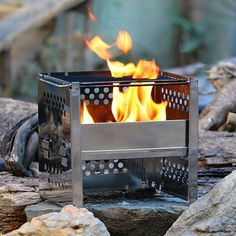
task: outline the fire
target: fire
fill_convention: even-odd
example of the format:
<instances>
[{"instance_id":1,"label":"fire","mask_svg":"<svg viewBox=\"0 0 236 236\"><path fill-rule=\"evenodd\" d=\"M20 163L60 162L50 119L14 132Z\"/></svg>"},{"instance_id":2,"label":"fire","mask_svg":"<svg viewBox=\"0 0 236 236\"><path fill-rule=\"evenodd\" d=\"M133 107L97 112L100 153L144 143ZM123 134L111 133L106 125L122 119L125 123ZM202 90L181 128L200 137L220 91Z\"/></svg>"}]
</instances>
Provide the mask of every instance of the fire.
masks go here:
<instances>
[{"instance_id":1,"label":"fire","mask_svg":"<svg viewBox=\"0 0 236 236\"><path fill-rule=\"evenodd\" d=\"M142 83L138 83L144 86L132 86L136 84L132 83L131 82L131 86L125 92L121 92L118 87L113 87L113 93L112 112L115 118L116 122L124 122L145 121L149 121L166 120L166 108L167 104L166 102L159 104L155 103L151 98L152 86L146 86Z\"/></svg>"},{"instance_id":2,"label":"fire","mask_svg":"<svg viewBox=\"0 0 236 236\"><path fill-rule=\"evenodd\" d=\"M108 49L112 47L111 46L104 42L99 36L95 36L93 39L89 40L85 38L84 40L89 49L91 50L97 54L100 58L106 60L111 58L112 56Z\"/></svg>"},{"instance_id":3,"label":"fire","mask_svg":"<svg viewBox=\"0 0 236 236\"><path fill-rule=\"evenodd\" d=\"M92 117L88 111L88 109L85 101L84 100L82 104L81 115L81 123L84 124L89 124L94 123L94 121Z\"/></svg>"},{"instance_id":4,"label":"fire","mask_svg":"<svg viewBox=\"0 0 236 236\"><path fill-rule=\"evenodd\" d=\"M159 104L154 101L152 97L152 90L154 82L150 81L149 85L143 82L136 83L131 83L126 91L121 91L118 84L113 84L113 97L111 109L115 122L124 122L147 121L159 121L166 120L166 112L167 102L163 102ZM114 44L110 45L104 42L99 36L95 36L91 41L85 39L87 46L101 58L107 61L107 64L111 72L112 77L116 78L120 78L128 76L134 79L151 79L149 80L157 79L160 71L159 67L154 60L139 60L136 66L133 62L126 64L119 61L111 61L112 54L109 51L111 47L116 46L122 53L126 54L132 49L132 39L127 31L120 31ZM89 113L85 102L83 103L81 121L83 123L94 123L93 119Z\"/></svg>"},{"instance_id":5,"label":"fire","mask_svg":"<svg viewBox=\"0 0 236 236\"><path fill-rule=\"evenodd\" d=\"M160 68L156 65L154 60L150 61L143 60L139 60L139 61L134 72L133 77L134 78L143 78L156 79L158 76Z\"/></svg>"},{"instance_id":6,"label":"fire","mask_svg":"<svg viewBox=\"0 0 236 236\"><path fill-rule=\"evenodd\" d=\"M129 54L128 53L132 48L132 39L128 32L126 31L119 31L119 32L118 36L116 40L116 44L119 50L125 54Z\"/></svg>"},{"instance_id":7,"label":"fire","mask_svg":"<svg viewBox=\"0 0 236 236\"><path fill-rule=\"evenodd\" d=\"M124 64L118 61L113 62L108 60L107 59L107 63L109 68L111 72L112 77L119 78L126 76L132 76L134 73L135 69L135 65L132 63Z\"/></svg>"}]
</instances>

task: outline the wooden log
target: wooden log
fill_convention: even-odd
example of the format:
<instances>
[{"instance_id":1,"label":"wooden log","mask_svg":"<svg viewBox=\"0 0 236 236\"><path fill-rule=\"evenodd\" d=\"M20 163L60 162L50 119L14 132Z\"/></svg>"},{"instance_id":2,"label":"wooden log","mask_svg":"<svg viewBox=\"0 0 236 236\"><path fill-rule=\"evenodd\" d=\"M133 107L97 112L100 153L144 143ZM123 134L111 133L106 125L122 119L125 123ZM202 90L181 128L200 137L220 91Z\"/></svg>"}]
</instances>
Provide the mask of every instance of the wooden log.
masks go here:
<instances>
[{"instance_id":1,"label":"wooden log","mask_svg":"<svg viewBox=\"0 0 236 236\"><path fill-rule=\"evenodd\" d=\"M49 0L51 1L45 0L39 1L28 1L24 8L5 18L0 22L0 52L5 48L10 47L14 40L22 34L29 30L40 27L55 17L60 13L76 6L86 1L84 0ZM25 0L21 2L26 2Z\"/></svg>"},{"instance_id":2,"label":"wooden log","mask_svg":"<svg viewBox=\"0 0 236 236\"><path fill-rule=\"evenodd\" d=\"M234 79L223 87L215 97L215 99L204 109L200 115L200 128L206 130L216 130L220 127L226 122L227 116L229 112L236 112L236 79Z\"/></svg>"},{"instance_id":3,"label":"wooden log","mask_svg":"<svg viewBox=\"0 0 236 236\"><path fill-rule=\"evenodd\" d=\"M4 141L4 138L8 132L10 128L11 128L21 121L23 119L29 115L36 112L37 110L37 106L36 104L20 101L8 98L0 98L0 155L4 155L6 150L5 147L6 149L5 143L1 143Z\"/></svg>"},{"instance_id":4,"label":"wooden log","mask_svg":"<svg viewBox=\"0 0 236 236\"><path fill-rule=\"evenodd\" d=\"M86 1L87 0L64 0L60 1L54 0L49 1L47 0L36 1L20 0L14 5L12 7L16 5L23 6L18 10L16 10L11 14L0 21L0 64L1 76L0 87L2 91L1 96L8 97L12 95L12 88L17 74L25 61L31 59L39 49L40 45L51 30L51 24L48 28L48 22L52 22L57 15L67 10L77 6ZM46 28L43 32L42 28Z\"/></svg>"},{"instance_id":5,"label":"wooden log","mask_svg":"<svg viewBox=\"0 0 236 236\"><path fill-rule=\"evenodd\" d=\"M222 89L225 85L231 81L231 80L236 78L236 64L231 61L224 61L220 62L214 66L208 71L209 75L208 80L212 83L214 87L218 90Z\"/></svg>"}]
</instances>

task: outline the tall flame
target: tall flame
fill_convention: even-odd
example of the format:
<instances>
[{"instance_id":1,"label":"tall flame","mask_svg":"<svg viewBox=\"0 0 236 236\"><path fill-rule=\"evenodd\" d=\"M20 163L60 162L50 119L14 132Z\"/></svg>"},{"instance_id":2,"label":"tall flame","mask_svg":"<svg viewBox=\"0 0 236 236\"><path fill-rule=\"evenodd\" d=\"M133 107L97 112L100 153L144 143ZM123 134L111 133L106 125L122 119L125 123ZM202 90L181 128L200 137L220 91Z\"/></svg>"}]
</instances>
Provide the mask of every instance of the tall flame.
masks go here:
<instances>
[{"instance_id":1,"label":"tall flame","mask_svg":"<svg viewBox=\"0 0 236 236\"><path fill-rule=\"evenodd\" d=\"M116 122L153 121L166 120L166 112L167 102L163 102L158 105L152 98L152 90L154 82L150 81L149 85L143 82L135 83L131 83L126 91L120 91L119 84L114 83L113 92L113 97L111 109ZM152 80L157 79L160 71L159 67L154 60L139 60L136 66L133 62L126 64L119 61L110 61L112 55L109 50L112 46L116 46L122 53L126 54L132 49L132 39L127 31L120 31L114 44L110 45L104 42L99 36L95 36L91 41L85 39L87 46L101 58L107 61L107 64L111 72L112 77L119 78L129 76L135 79L139 79L143 78ZM83 105L82 117L81 119L82 123L95 123L89 112L85 103Z\"/></svg>"}]
</instances>

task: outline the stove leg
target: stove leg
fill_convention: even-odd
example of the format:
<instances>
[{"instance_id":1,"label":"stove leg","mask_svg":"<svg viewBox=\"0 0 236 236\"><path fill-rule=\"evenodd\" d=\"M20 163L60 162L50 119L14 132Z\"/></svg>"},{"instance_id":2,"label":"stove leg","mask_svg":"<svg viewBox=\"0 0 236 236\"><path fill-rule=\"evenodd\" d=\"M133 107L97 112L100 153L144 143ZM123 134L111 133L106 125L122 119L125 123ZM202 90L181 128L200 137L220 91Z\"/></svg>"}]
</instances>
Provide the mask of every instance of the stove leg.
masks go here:
<instances>
[{"instance_id":1,"label":"stove leg","mask_svg":"<svg viewBox=\"0 0 236 236\"><path fill-rule=\"evenodd\" d=\"M70 91L70 105L71 111L70 109L71 119L71 148L72 170L72 190L73 204L77 207L82 207L83 205L83 184L82 165L81 144L81 133L80 112L80 88L75 86L74 85Z\"/></svg>"},{"instance_id":2,"label":"stove leg","mask_svg":"<svg viewBox=\"0 0 236 236\"><path fill-rule=\"evenodd\" d=\"M189 145L188 162L189 168L188 177L189 182L188 193L188 198L190 203L194 202L197 198L198 194L198 180L197 182L198 174L198 87L197 80L192 80L190 84L190 95L189 116L189 133L188 140Z\"/></svg>"}]
</instances>

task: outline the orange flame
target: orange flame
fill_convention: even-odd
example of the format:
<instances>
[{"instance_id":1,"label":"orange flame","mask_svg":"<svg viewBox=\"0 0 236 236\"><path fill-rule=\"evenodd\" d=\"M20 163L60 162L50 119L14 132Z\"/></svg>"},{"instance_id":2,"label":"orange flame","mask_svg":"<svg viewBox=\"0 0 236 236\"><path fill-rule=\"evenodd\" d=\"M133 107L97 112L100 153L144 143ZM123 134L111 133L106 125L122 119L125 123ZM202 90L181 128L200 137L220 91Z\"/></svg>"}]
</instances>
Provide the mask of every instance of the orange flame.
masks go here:
<instances>
[{"instance_id":1,"label":"orange flame","mask_svg":"<svg viewBox=\"0 0 236 236\"><path fill-rule=\"evenodd\" d=\"M84 100L82 104L81 115L81 123L84 124L89 124L94 123L94 121L92 117L88 111L88 109L85 101Z\"/></svg>"},{"instance_id":2,"label":"orange flame","mask_svg":"<svg viewBox=\"0 0 236 236\"><path fill-rule=\"evenodd\" d=\"M132 39L128 32L126 31L119 31L118 36L116 40L116 44L119 50L125 54L129 54L128 53L132 48Z\"/></svg>"},{"instance_id":3,"label":"orange flame","mask_svg":"<svg viewBox=\"0 0 236 236\"><path fill-rule=\"evenodd\" d=\"M95 36L93 39L89 40L85 38L84 40L89 49L91 50L97 54L100 58L106 60L111 58L112 56L108 49L112 47L111 46L104 42L99 36Z\"/></svg>"},{"instance_id":4,"label":"orange flame","mask_svg":"<svg viewBox=\"0 0 236 236\"><path fill-rule=\"evenodd\" d=\"M96 17L92 11L91 8L88 8L88 15L91 20L91 21L96 22Z\"/></svg>"},{"instance_id":5,"label":"orange flame","mask_svg":"<svg viewBox=\"0 0 236 236\"><path fill-rule=\"evenodd\" d=\"M137 83L131 83L127 91L121 92L119 88L119 84L114 84L113 91L113 97L111 109L116 122L124 122L147 121L155 121L166 120L166 112L167 102L163 102L158 104L152 99L152 89L155 82L150 82L148 86L143 82ZM154 60L149 61L140 59L136 66L134 63L123 64L121 61L110 61L111 55L109 50L112 46L105 43L99 36L95 36L91 41L85 41L89 48L98 55L98 56L107 61L107 64L111 72L112 77L119 78L129 76L135 79L157 79L160 69ZM120 51L126 54L132 49L132 37L125 31L120 31L116 40L116 42L113 46L116 45ZM88 123L94 123L93 118L89 114L85 103L84 108L82 121Z\"/></svg>"},{"instance_id":6,"label":"orange flame","mask_svg":"<svg viewBox=\"0 0 236 236\"><path fill-rule=\"evenodd\" d=\"M139 78L143 78L156 79L158 76L160 69L158 65L156 65L154 60L150 61L144 60L139 60L139 61L136 67L134 63L132 63L124 64L118 61L113 61L107 60L107 63L113 77L118 78L120 78L126 76L132 76L132 77L137 79Z\"/></svg>"},{"instance_id":7,"label":"orange flame","mask_svg":"<svg viewBox=\"0 0 236 236\"><path fill-rule=\"evenodd\" d=\"M119 87L113 87L113 93L112 112L117 122L124 122L145 121L149 121L166 120L166 110L167 102L162 103L158 104L153 101L151 97L152 86L130 86L125 92L120 92ZM138 83L141 84L143 83Z\"/></svg>"},{"instance_id":8,"label":"orange flame","mask_svg":"<svg viewBox=\"0 0 236 236\"><path fill-rule=\"evenodd\" d=\"M134 73L135 69L135 65L132 63L124 64L118 61L113 62L108 60L107 59L107 64L111 72L112 77L119 78L126 76L132 76Z\"/></svg>"},{"instance_id":9,"label":"orange flame","mask_svg":"<svg viewBox=\"0 0 236 236\"><path fill-rule=\"evenodd\" d=\"M158 77L159 71L159 66L156 65L154 60L150 61L144 60L139 60L139 61L134 72L133 77L134 78L143 78L156 79Z\"/></svg>"}]
</instances>

